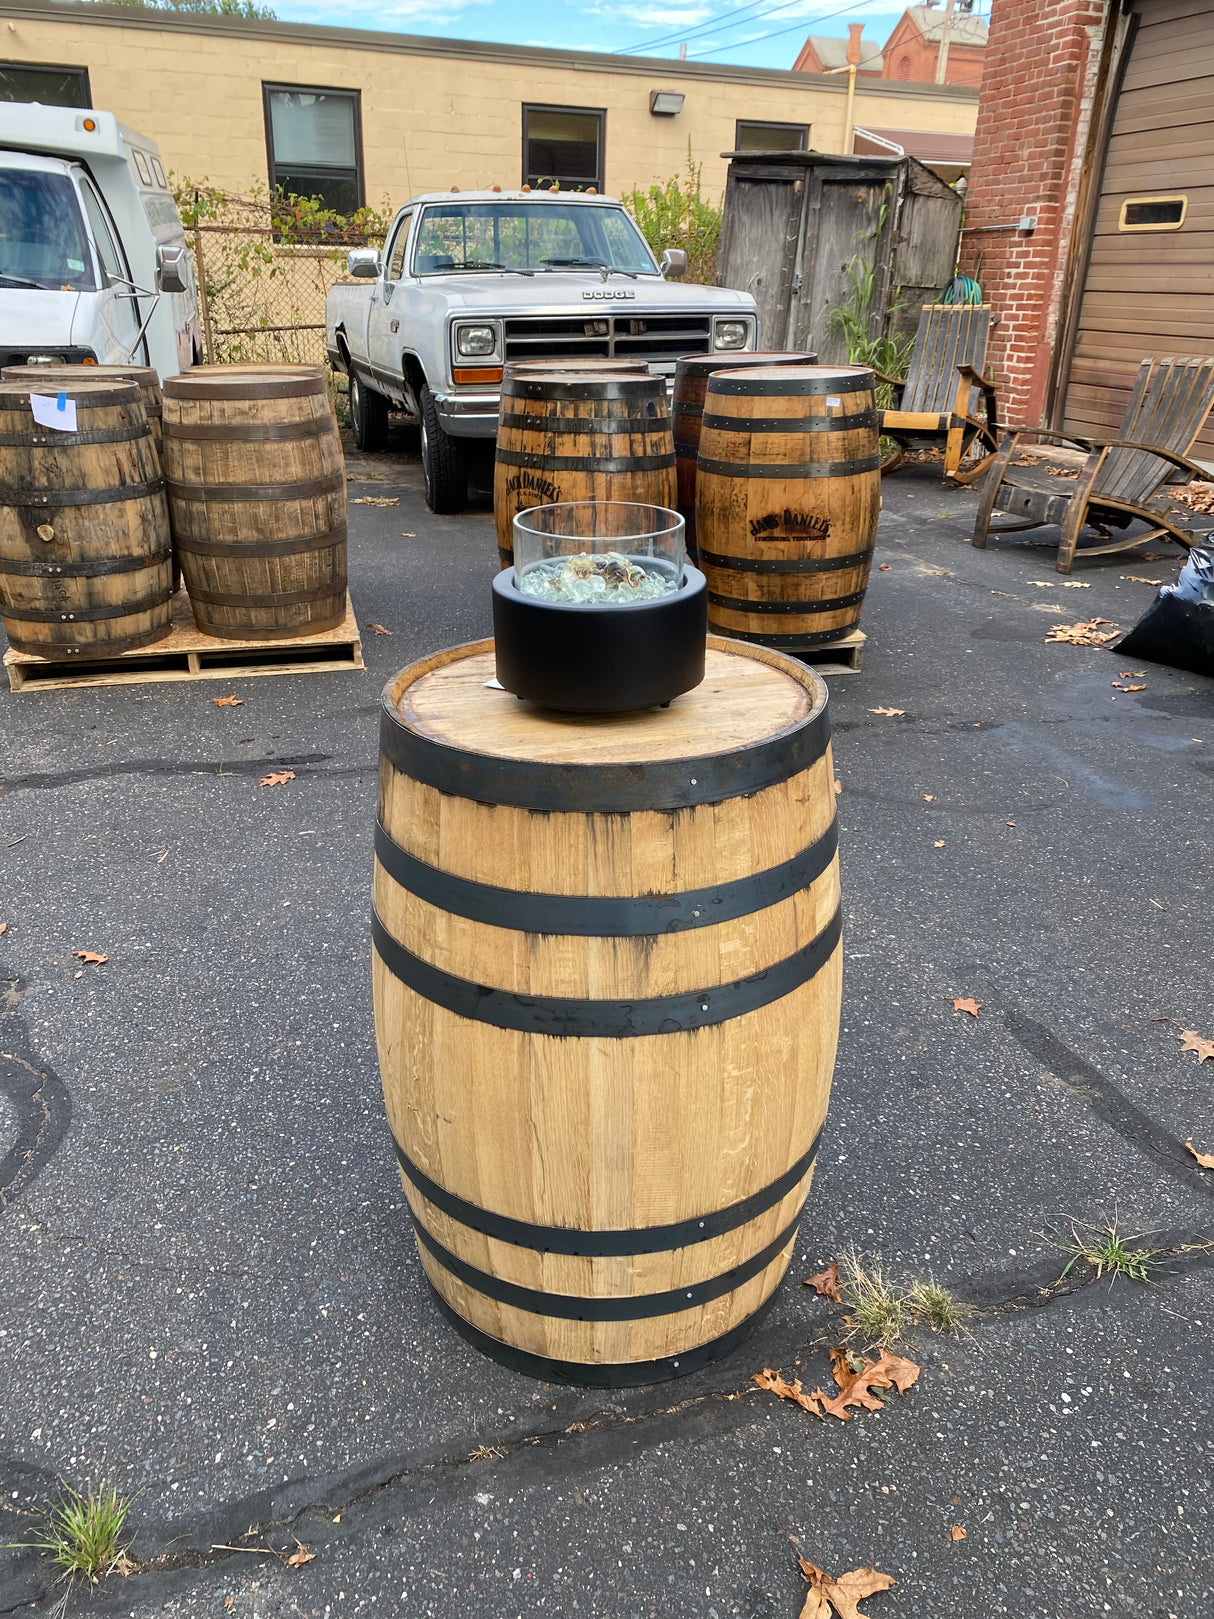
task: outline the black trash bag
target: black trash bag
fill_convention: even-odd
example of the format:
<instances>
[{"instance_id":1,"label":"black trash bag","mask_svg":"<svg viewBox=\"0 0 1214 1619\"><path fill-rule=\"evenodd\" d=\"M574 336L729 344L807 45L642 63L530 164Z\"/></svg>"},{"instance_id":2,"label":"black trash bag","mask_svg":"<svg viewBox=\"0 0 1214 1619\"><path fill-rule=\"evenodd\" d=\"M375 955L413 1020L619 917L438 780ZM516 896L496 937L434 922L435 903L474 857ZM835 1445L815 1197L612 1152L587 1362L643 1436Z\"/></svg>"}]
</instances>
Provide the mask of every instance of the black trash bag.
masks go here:
<instances>
[{"instance_id":1,"label":"black trash bag","mask_svg":"<svg viewBox=\"0 0 1214 1619\"><path fill-rule=\"evenodd\" d=\"M1160 589L1151 607L1135 627L1112 649L1122 654L1214 677L1214 547L1193 547L1175 584Z\"/></svg>"}]
</instances>

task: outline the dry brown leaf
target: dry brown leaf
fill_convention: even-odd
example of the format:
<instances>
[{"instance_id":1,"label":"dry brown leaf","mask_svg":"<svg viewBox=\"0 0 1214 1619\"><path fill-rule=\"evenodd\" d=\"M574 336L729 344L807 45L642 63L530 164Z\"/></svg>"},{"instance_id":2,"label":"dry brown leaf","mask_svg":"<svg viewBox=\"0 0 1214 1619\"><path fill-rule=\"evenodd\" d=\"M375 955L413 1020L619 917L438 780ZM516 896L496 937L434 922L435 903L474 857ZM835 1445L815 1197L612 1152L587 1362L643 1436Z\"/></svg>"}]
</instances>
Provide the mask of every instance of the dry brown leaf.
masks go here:
<instances>
[{"instance_id":1,"label":"dry brown leaf","mask_svg":"<svg viewBox=\"0 0 1214 1619\"><path fill-rule=\"evenodd\" d=\"M309 1551L307 1545L296 1540L296 1551L285 1559L286 1565L293 1567L301 1567L316 1559L316 1554Z\"/></svg>"},{"instance_id":2,"label":"dry brown leaf","mask_svg":"<svg viewBox=\"0 0 1214 1619\"><path fill-rule=\"evenodd\" d=\"M1139 576L1125 575L1120 578L1129 582L1135 582L1156 587L1160 586L1165 582L1162 580L1157 580Z\"/></svg>"},{"instance_id":3,"label":"dry brown leaf","mask_svg":"<svg viewBox=\"0 0 1214 1619\"><path fill-rule=\"evenodd\" d=\"M402 537L406 537L411 538L417 537L416 532L410 531L402 531Z\"/></svg>"},{"instance_id":4,"label":"dry brown leaf","mask_svg":"<svg viewBox=\"0 0 1214 1619\"><path fill-rule=\"evenodd\" d=\"M1104 632L1098 627L1110 623L1108 619L1094 617L1088 621L1078 622L1072 625L1061 624L1054 626L1044 639L1047 642L1060 642L1083 646L1103 647L1116 638L1120 632L1116 627Z\"/></svg>"},{"instance_id":5,"label":"dry brown leaf","mask_svg":"<svg viewBox=\"0 0 1214 1619\"><path fill-rule=\"evenodd\" d=\"M8 922L0 923L0 936L7 932L8 926Z\"/></svg>"},{"instance_id":6,"label":"dry brown leaf","mask_svg":"<svg viewBox=\"0 0 1214 1619\"><path fill-rule=\"evenodd\" d=\"M224 1601L224 1608L225 1612L231 1611L234 1605L235 1601L234 1595L230 1594L225 1596Z\"/></svg>"},{"instance_id":7,"label":"dry brown leaf","mask_svg":"<svg viewBox=\"0 0 1214 1619\"><path fill-rule=\"evenodd\" d=\"M379 507L396 507L399 503L399 497L364 496L366 497L357 497L350 503Z\"/></svg>"},{"instance_id":8,"label":"dry brown leaf","mask_svg":"<svg viewBox=\"0 0 1214 1619\"><path fill-rule=\"evenodd\" d=\"M233 695L222 696L211 700L215 706L243 706L244 701Z\"/></svg>"},{"instance_id":9,"label":"dry brown leaf","mask_svg":"<svg viewBox=\"0 0 1214 1619\"><path fill-rule=\"evenodd\" d=\"M295 779L295 772L289 769L270 773L260 779L260 786L274 786L284 784Z\"/></svg>"},{"instance_id":10,"label":"dry brown leaf","mask_svg":"<svg viewBox=\"0 0 1214 1619\"><path fill-rule=\"evenodd\" d=\"M776 1371L766 1367L762 1373L752 1375L752 1380L761 1388L816 1415L822 1415L816 1402L817 1396L804 1395L802 1381L798 1379L790 1384Z\"/></svg>"},{"instance_id":11,"label":"dry brown leaf","mask_svg":"<svg viewBox=\"0 0 1214 1619\"><path fill-rule=\"evenodd\" d=\"M903 716L906 711L898 708L881 706L881 707L870 708L869 712L879 715L886 716Z\"/></svg>"},{"instance_id":12,"label":"dry brown leaf","mask_svg":"<svg viewBox=\"0 0 1214 1619\"><path fill-rule=\"evenodd\" d=\"M812 1287L819 1296L826 1297L835 1302L843 1302L838 1289L839 1271L837 1264L832 1262L822 1271L804 1280L801 1285L807 1287Z\"/></svg>"},{"instance_id":13,"label":"dry brown leaf","mask_svg":"<svg viewBox=\"0 0 1214 1619\"><path fill-rule=\"evenodd\" d=\"M1111 685L1113 689L1124 692L1138 692L1146 689L1146 683L1138 683L1118 681L1112 681Z\"/></svg>"},{"instance_id":14,"label":"dry brown leaf","mask_svg":"<svg viewBox=\"0 0 1214 1619\"><path fill-rule=\"evenodd\" d=\"M953 998L954 1010L968 1013L977 1019L983 1003L978 1003L974 998Z\"/></svg>"},{"instance_id":15,"label":"dry brown leaf","mask_svg":"<svg viewBox=\"0 0 1214 1619\"><path fill-rule=\"evenodd\" d=\"M370 629L377 635L385 635L389 636L393 633L382 625L378 623L367 622L364 627Z\"/></svg>"},{"instance_id":16,"label":"dry brown leaf","mask_svg":"<svg viewBox=\"0 0 1214 1619\"><path fill-rule=\"evenodd\" d=\"M902 1395L916 1382L920 1374L920 1366L884 1349L875 1363L862 1356L855 1357L860 1363L859 1370L853 1370L848 1354L838 1349L831 1349L832 1370L839 1392L831 1397L819 1388L810 1398L821 1402L822 1411L836 1416L842 1421L850 1421L849 1405L873 1411L883 1410L885 1402L870 1391L874 1387L885 1389L894 1388Z\"/></svg>"},{"instance_id":17,"label":"dry brown leaf","mask_svg":"<svg viewBox=\"0 0 1214 1619\"><path fill-rule=\"evenodd\" d=\"M951 1529L951 1539L955 1542L961 1541L967 1538L966 1530L962 1526L954 1524Z\"/></svg>"},{"instance_id":18,"label":"dry brown leaf","mask_svg":"<svg viewBox=\"0 0 1214 1619\"><path fill-rule=\"evenodd\" d=\"M87 950L75 950L73 955L87 964L94 964L98 965L107 964L108 956L103 953Z\"/></svg>"},{"instance_id":19,"label":"dry brown leaf","mask_svg":"<svg viewBox=\"0 0 1214 1619\"><path fill-rule=\"evenodd\" d=\"M930 803L934 801L934 795L930 794L923 794L923 801L926 803Z\"/></svg>"},{"instance_id":20,"label":"dry brown leaf","mask_svg":"<svg viewBox=\"0 0 1214 1619\"><path fill-rule=\"evenodd\" d=\"M1063 582L1063 588L1091 588L1090 582L1070 580Z\"/></svg>"},{"instance_id":21,"label":"dry brown leaf","mask_svg":"<svg viewBox=\"0 0 1214 1619\"><path fill-rule=\"evenodd\" d=\"M1191 1051L1197 1054L1199 1065L1208 1060L1214 1060L1214 1039L1206 1039L1199 1036L1195 1030L1182 1030L1179 1037L1182 1051Z\"/></svg>"},{"instance_id":22,"label":"dry brown leaf","mask_svg":"<svg viewBox=\"0 0 1214 1619\"><path fill-rule=\"evenodd\" d=\"M879 571L890 571L892 565L888 563L883 563L879 565Z\"/></svg>"},{"instance_id":23,"label":"dry brown leaf","mask_svg":"<svg viewBox=\"0 0 1214 1619\"><path fill-rule=\"evenodd\" d=\"M837 796L841 795L843 791L843 786L840 778L834 778L833 785L834 794Z\"/></svg>"},{"instance_id":24,"label":"dry brown leaf","mask_svg":"<svg viewBox=\"0 0 1214 1619\"><path fill-rule=\"evenodd\" d=\"M1058 478L1071 479L1078 479L1081 469L1065 467L1047 466L1046 470L1048 475Z\"/></svg>"},{"instance_id":25,"label":"dry brown leaf","mask_svg":"<svg viewBox=\"0 0 1214 1619\"><path fill-rule=\"evenodd\" d=\"M801 1572L811 1584L798 1619L830 1619L830 1610L825 1591L825 1584L829 1577L816 1565L798 1556L798 1561Z\"/></svg>"},{"instance_id":26,"label":"dry brown leaf","mask_svg":"<svg viewBox=\"0 0 1214 1619\"><path fill-rule=\"evenodd\" d=\"M1201 1153L1193 1145L1192 1141L1188 1140L1185 1145L1198 1163L1204 1169L1214 1170L1214 1153Z\"/></svg>"},{"instance_id":27,"label":"dry brown leaf","mask_svg":"<svg viewBox=\"0 0 1214 1619\"><path fill-rule=\"evenodd\" d=\"M824 1587L826 1594L840 1619L866 1619L857 1606L858 1602L872 1595L895 1586L898 1582L870 1565L866 1568L853 1570L841 1576L838 1581L827 1580Z\"/></svg>"},{"instance_id":28,"label":"dry brown leaf","mask_svg":"<svg viewBox=\"0 0 1214 1619\"><path fill-rule=\"evenodd\" d=\"M946 846L946 840L936 840L933 847L941 848Z\"/></svg>"}]
</instances>

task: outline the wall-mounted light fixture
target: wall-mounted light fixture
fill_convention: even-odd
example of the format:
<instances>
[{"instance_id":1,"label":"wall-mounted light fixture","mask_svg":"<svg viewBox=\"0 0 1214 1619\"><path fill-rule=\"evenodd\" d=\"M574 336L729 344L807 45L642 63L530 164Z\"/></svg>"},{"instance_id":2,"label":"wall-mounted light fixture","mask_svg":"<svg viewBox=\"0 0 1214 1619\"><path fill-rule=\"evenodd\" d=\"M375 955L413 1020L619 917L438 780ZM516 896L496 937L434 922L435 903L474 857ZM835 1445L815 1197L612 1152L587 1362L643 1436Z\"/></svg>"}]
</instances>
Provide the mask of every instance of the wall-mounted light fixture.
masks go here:
<instances>
[{"instance_id":1,"label":"wall-mounted light fixture","mask_svg":"<svg viewBox=\"0 0 1214 1619\"><path fill-rule=\"evenodd\" d=\"M653 116L673 117L680 113L684 105L685 97L683 93L660 90L655 90L650 92L649 109Z\"/></svg>"}]
</instances>

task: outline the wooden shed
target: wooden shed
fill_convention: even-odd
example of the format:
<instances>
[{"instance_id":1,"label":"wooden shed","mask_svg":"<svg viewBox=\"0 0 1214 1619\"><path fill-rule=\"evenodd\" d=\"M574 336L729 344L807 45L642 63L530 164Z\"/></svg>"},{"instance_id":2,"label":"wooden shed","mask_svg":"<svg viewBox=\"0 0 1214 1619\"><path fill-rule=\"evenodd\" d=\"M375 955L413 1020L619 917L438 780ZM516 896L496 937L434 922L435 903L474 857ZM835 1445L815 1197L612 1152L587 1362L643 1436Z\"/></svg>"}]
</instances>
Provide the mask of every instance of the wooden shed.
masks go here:
<instances>
[{"instance_id":1,"label":"wooden shed","mask_svg":"<svg viewBox=\"0 0 1214 1619\"><path fill-rule=\"evenodd\" d=\"M1082 221L1071 268L1074 288L1070 329L1061 334L1056 366L1064 430L1109 437L1121 419L1138 365L1145 356L1208 356L1214 353L1214 0L1137 0L1117 62L1106 124L1094 142L1095 183L1087 221ZM1197 450L1203 460L1214 459L1214 427L1208 425Z\"/></svg>"},{"instance_id":2,"label":"wooden shed","mask_svg":"<svg viewBox=\"0 0 1214 1619\"><path fill-rule=\"evenodd\" d=\"M853 275L867 266L876 278L867 311L870 337L889 329L900 335L914 332L922 303L935 302L954 272L961 221L961 197L915 158L835 155L812 152L730 153L718 273L718 284L752 292L760 309L762 347L816 350L824 363L847 360L846 341L831 317L831 310L854 301Z\"/></svg>"}]
</instances>

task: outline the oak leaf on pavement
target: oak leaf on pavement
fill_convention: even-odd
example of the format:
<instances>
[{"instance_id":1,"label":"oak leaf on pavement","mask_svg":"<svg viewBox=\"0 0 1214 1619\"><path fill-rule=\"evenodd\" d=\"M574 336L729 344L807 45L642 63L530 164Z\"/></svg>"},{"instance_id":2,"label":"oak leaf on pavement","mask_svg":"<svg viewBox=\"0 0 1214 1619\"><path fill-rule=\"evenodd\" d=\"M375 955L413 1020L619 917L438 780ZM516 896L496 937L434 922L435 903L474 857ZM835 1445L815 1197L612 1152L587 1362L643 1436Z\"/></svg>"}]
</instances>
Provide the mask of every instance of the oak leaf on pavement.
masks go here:
<instances>
[{"instance_id":1,"label":"oak leaf on pavement","mask_svg":"<svg viewBox=\"0 0 1214 1619\"><path fill-rule=\"evenodd\" d=\"M832 1370L839 1392L831 1397L819 1388L810 1398L821 1402L823 1412L834 1415L842 1421L850 1420L849 1406L857 1406L870 1411L883 1410L885 1402L871 1391L873 1387L884 1389L896 1388L901 1396L916 1382L920 1374L920 1366L883 1348L878 1361L870 1361L862 1356L854 1357L860 1361L859 1370L853 1370L851 1359L843 1350L831 1349Z\"/></svg>"},{"instance_id":2,"label":"oak leaf on pavement","mask_svg":"<svg viewBox=\"0 0 1214 1619\"><path fill-rule=\"evenodd\" d=\"M371 630L377 635L391 636L392 632L381 624L371 622L367 622L365 627Z\"/></svg>"},{"instance_id":3,"label":"oak leaf on pavement","mask_svg":"<svg viewBox=\"0 0 1214 1619\"><path fill-rule=\"evenodd\" d=\"M954 1010L967 1013L976 1018L978 1017L983 1003L979 1003L973 998L953 998Z\"/></svg>"},{"instance_id":4,"label":"oak leaf on pavement","mask_svg":"<svg viewBox=\"0 0 1214 1619\"><path fill-rule=\"evenodd\" d=\"M967 1536L965 1529L960 1525L954 1524L951 1529L951 1539L955 1542L965 1540Z\"/></svg>"},{"instance_id":5,"label":"oak leaf on pavement","mask_svg":"<svg viewBox=\"0 0 1214 1619\"><path fill-rule=\"evenodd\" d=\"M842 1302L838 1286L839 1278L838 1265L832 1262L822 1271L805 1279L800 1285L807 1287L812 1287L819 1296L823 1296L835 1302Z\"/></svg>"},{"instance_id":6,"label":"oak leaf on pavement","mask_svg":"<svg viewBox=\"0 0 1214 1619\"><path fill-rule=\"evenodd\" d=\"M290 770L281 770L283 771L272 772L261 778L259 784L263 786L275 786L284 784L295 779L295 772Z\"/></svg>"},{"instance_id":7,"label":"oak leaf on pavement","mask_svg":"<svg viewBox=\"0 0 1214 1619\"><path fill-rule=\"evenodd\" d=\"M836 1581L815 1564L798 1555L799 1567L811 1586L799 1619L829 1619L828 1601L840 1619L866 1619L857 1606L859 1602L872 1595L895 1586L898 1582L890 1576L876 1570L872 1565L845 1573Z\"/></svg>"},{"instance_id":8,"label":"oak leaf on pavement","mask_svg":"<svg viewBox=\"0 0 1214 1619\"><path fill-rule=\"evenodd\" d=\"M1205 1169L1214 1170L1214 1153L1203 1153L1197 1150L1191 1140L1186 1141L1186 1146L1201 1167Z\"/></svg>"},{"instance_id":9,"label":"oak leaf on pavement","mask_svg":"<svg viewBox=\"0 0 1214 1619\"><path fill-rule=\"evenodd\" d=\"M821 1415L815 1396L805 1396L800 1378L790 1384L777 1372L766 1367L763 1372L753 1375L751 1380L765 1390L816 1415Z\"/></svg>"},{"instance_id":10,"label":"oak leaf on pavement","mask_svg":"<svg viewBox=\"0 0 1214 1619\"><path fill-rule=\"evenodd\" d=\"M7 932L8 926L8 922L0 923L0 936Z\"/></svg>"},{"instance_id":11,"label":"oak leaf on pavement","mask_svg":"<svg viewBox=\"0 0 1214 1619\"><path fill-rule=\"evenodd\" d=\"M890 717L904 716L906 711L898 708L883 706L870 708L869 712L879 715Z\"/></svg>"},{"instance_id":12,"label":"oak leaf on pavement","mask_svg":"<svg viewBox=\"0 0 1214 1619\"><path fill-rule=\"evenodd\" d=\"M244 700L233 695L219 697L211 700L215 706L227 707L225 706L243 706Z\"/></svg>"},{"instance_id":13,"label":"oak leaf on pavement","mask_svg":"<svg viewBox=\"0 0 1214 1619\"><path fill-rule=\"evenodd\" d=\"M287 1566L296 1567L301 1567L316 1559L316 1554L310 1551L307 1545L296 1540L296 1550L285 1561Z\"/></svg>"},{"instance_id":14,"label":"oak leaf on pavement","mask_svg":"<svg viewBox=\"0 0 1214 1619\"><path fill-rule=\"evenodd\" d=\"M1182 1030L1179 1037L1182 1051L1191 1051L1197 1054L1199 1065L1208 1060L1214 1060L1214 1039L1206 1039L1199 1036L1196 1030Z\"/></svg>"},{"instance_id":15,"label":"oak leaf on pavement","mask_svg":"<svg viewBox=\"0 0 1214 1619\"><path fill-rule=\"evenodd\" d=\"M103 953L87 950L75 950L73 955L87 964L94 964L98 965L107 964L108 956Z\"/></svg>"}]
</instances>

